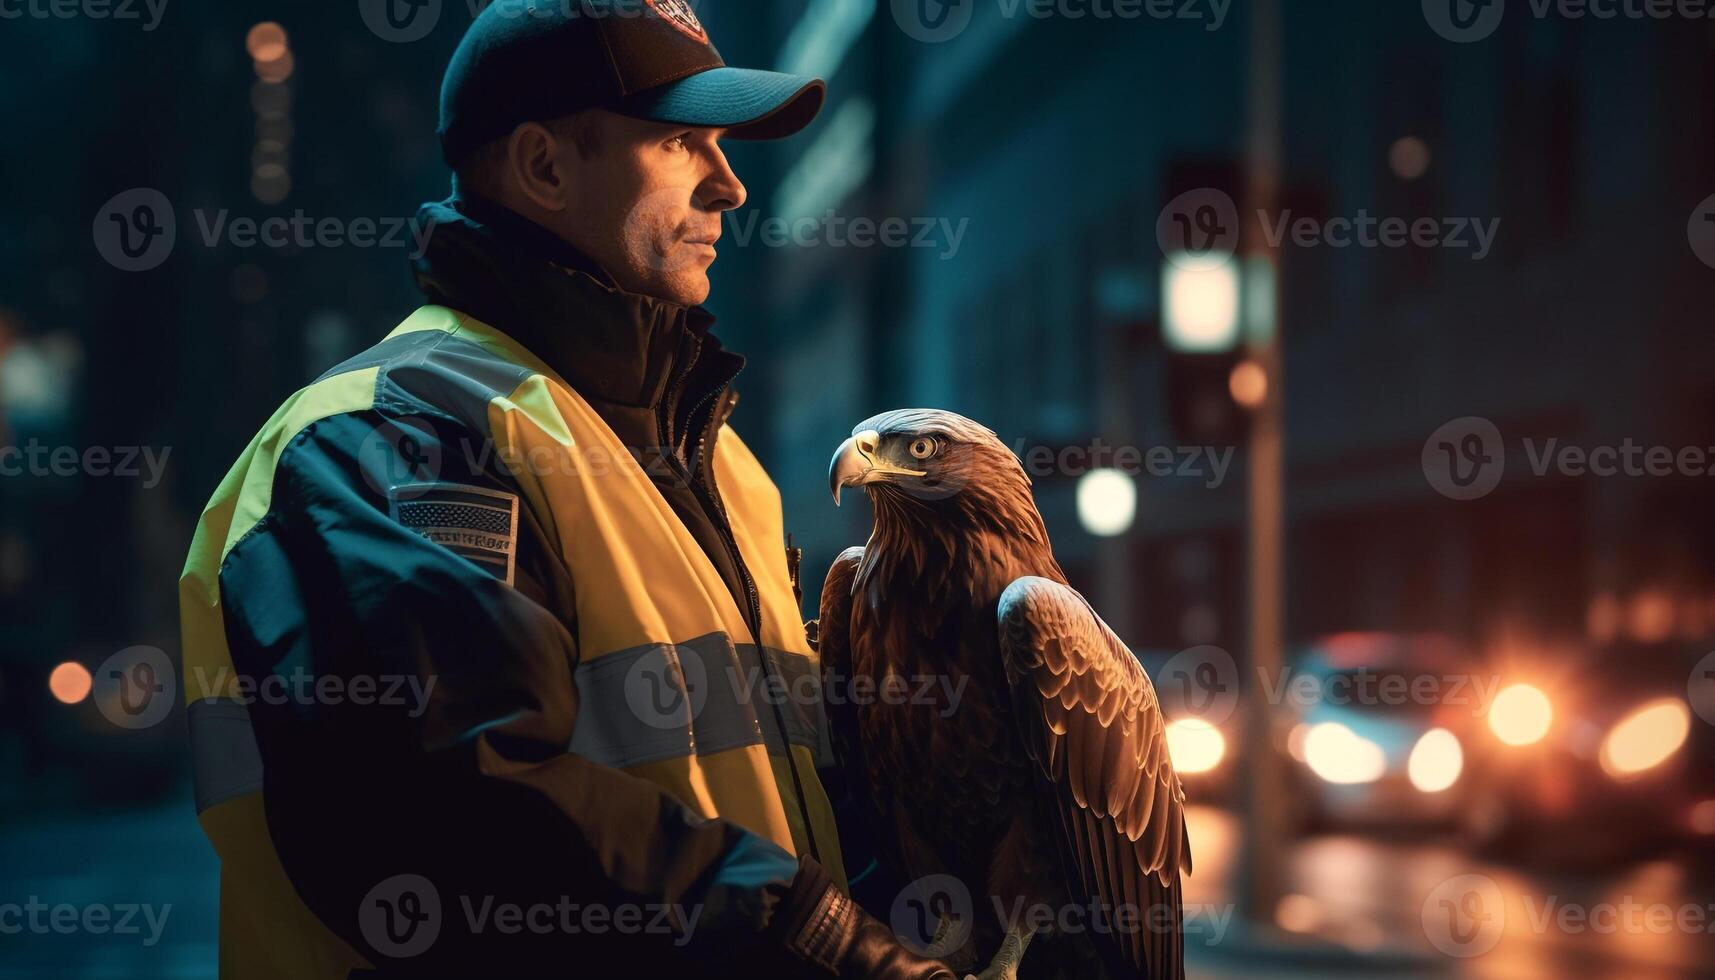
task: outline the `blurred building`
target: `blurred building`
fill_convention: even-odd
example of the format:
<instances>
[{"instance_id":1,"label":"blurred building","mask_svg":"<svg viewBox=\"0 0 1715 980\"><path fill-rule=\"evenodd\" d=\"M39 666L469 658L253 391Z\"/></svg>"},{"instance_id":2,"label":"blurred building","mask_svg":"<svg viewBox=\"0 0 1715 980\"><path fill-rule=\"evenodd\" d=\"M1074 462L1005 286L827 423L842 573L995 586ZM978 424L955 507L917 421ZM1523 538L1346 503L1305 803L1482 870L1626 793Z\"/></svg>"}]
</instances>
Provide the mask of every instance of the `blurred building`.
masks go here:
<instances>
[{"instance_id":1,"label":"blurred building","mask_svg":"<svg viewBox=\"0 0 1715 980\"><path fill-rule=\"evenodd\" d=\"M1351 628L1444 630L1479 640L1503 628L1559 638L1661 628L1648 610L1671 596L1670 634L1706 637L1715 592L1706 476L1583 478L1534 474L1531 447L1713 446L1709 346L1700 321L1715 281L1687 244L1686 220L1712 188L1711 31L1670 22L1510 18L1484 44L1452 44L1433 34L1414 5L1288 5L1284 29L1283 199L1271 218L1396 217L1496 221L1493 245L1480 255L1473 230L1439 248L1283 247L1279 275L1287 386L1290 632L1294 638ZM724 318L771 331L748 339L773 392L759 396L749 376L750 428L766 405L772 429L766 447L814 571L867 531L867 510L830 522L819 462L856 421L887 408L923 403L970 414L1016 445L1186 447L1196 438L1172 426L1170 358L1159 342L1161 253L1154 230L1173 180L1243 165L1247 12L1238 4L1217 31L1206 21L1005 18L1002 5L976 3L970 26L950 43L924 43L906 35L885 3L785 2L778 64L829 74L833 101L814 131L780 148L775 182L751 201L765 215L971 220L960 247L738 249L742 305L716 294ZM1121 617L1143 646L1242 643L1244 450L1218 488L1202 477L1144 477L1134 532L1102 543L1077 527L1070 473L1038 479L1039 496L1071 573L1112 602L1113 549L1131 579ZM1439 425L1466 415L1490 419L1508 450L1505 480L1482 500L1454 501L1437 494L1423 474L1422 449Z\"/></svg>"}]
</instances>

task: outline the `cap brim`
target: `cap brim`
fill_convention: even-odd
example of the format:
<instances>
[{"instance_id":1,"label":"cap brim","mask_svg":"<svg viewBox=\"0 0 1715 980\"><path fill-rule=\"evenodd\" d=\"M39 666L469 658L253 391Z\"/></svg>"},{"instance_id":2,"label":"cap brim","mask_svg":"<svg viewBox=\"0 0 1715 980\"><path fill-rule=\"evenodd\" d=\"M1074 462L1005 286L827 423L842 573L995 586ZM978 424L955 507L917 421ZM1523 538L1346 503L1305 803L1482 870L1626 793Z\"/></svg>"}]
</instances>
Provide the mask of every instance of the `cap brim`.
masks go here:
<instances>
[{"instance_id":1,"label":"cap brim","mask_svg":"<svg viewBox=\"0 0 1715 980\"><path fill-rule=\"evenodd\" d=\"M787 137L806 127L819 112L825 99L826 84L819 79L757 69L717 67L623 99L616 111L637 118L682 125L726 129L728 139L766 140Z\"/></svg>"}]
</instances>

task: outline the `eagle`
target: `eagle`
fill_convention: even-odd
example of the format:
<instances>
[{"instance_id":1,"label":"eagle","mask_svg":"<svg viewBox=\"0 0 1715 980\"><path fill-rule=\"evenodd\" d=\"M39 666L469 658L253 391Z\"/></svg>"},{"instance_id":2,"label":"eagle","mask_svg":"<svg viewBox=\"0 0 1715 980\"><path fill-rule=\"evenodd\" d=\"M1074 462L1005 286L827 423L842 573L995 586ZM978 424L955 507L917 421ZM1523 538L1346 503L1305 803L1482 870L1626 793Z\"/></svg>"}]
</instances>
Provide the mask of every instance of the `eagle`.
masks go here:
<instances>
[{"instance_id":1,"label":"eagle","mask_svg":"<svg viewBox=\"0 0 1715 980\"><path fill-rule=\"evenodd\" d=\"M1183 976L1181 877L1192 871L1183 791L1170 759L1159 700L1139 662L1068 581L1056 559L1021 462L989 428L946 410L907 409L880 414L858 424L832 457L829 478L836 507L843 487L862 486L873 504L873 529L866 545L842 552L824 580L816 631L826 693L828 725L838 762L865 798L883 863L903 880L950 876L972 897L966 908L942 907L930 954L964 970L997 949L980 978L1101 977L1176 980Z\"/></svg>"}]
</instances>

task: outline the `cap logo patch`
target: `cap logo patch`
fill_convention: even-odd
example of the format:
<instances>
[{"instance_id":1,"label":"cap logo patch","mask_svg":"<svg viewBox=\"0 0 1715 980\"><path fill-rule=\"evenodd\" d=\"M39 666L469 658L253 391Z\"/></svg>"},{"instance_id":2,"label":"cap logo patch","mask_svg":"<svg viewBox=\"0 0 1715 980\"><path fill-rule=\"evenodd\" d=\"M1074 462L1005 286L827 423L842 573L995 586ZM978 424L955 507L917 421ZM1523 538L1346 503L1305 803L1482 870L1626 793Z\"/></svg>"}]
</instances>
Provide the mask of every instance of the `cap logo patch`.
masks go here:
<instances>
[{"instance_id":1,"label":"cap logo patch","mask_svg":"<svg viewBox=\"0 0 1715 980\"><path fill-rule=\"evenodd\" d=\"M689 0L646 0L650 7L654 8L660 15L682 33L696 41L705 44L709 43L708 35L698 19Z\"/></svg>"}]
</instances>

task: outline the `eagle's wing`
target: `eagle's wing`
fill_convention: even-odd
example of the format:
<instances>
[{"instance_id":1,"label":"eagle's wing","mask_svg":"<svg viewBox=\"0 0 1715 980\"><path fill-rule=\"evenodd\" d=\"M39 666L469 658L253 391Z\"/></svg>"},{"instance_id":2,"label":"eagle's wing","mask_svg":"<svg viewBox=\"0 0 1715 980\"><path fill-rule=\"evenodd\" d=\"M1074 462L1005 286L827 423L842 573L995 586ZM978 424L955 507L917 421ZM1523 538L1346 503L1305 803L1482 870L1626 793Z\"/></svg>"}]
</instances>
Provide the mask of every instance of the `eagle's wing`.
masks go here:
<instances>
[{"instance_id":1,"label":"eagle's wing","mask_svg":"<svg viewBox=\"0 0 1715 980\"><path fill-rule=\"evenodd\" d=\"M819 599L818 650L824 685L847 685L852 677L851 620L853 582L864 553L863 547L854 546L841 553L830 567ZM830 738L836 755L842 767L855 774L863 773L863 760L857 717L849 698L829 698L824 706L828 717ZM831 686L823 689L843 690L843 686Z\"/></svg>"},{"instance_id":2,"label":"eagle's wing","mask_svg":"<svg viewBox=\"0 0 1715 980\"><path fill-rule=\"evenodd\" d=\"M1192 869L1184 818L1184 794L1168 754L1164 721L1154 689L1137 660L1075 590L1046 578L1024 577L1009 584L998 605L1000 647L1016 714L1027 749L1044 777L1049 807L1059 818L1061 857L1073 890L1109 909L1131 905L1142 924L1111 932L1114 953L1133 974L1155 980L1177 980L1184 975L1180 928L1180 877Z\"/></svg>"},{"instance_id":3,"label":"eagle's wing","mask_svg":"<svg viewBox=\"0 0 1715 980\"><path fill-rule=\"evenodd\" d=\"M853 583L864 554L864 547L853 546L841 553L829 569L819 601L818 648L824 691L848 693L856 667L853 662L851 615L853 604ZM863 834L879 835L883 817L869 785L869 771L860 731L856 705L851 697L842 696L823 699L830 739L837 762L840 787L832 787L838 796L850 796L850 800L834 800L860 812L866 823L855 836L861 842ZM882 839L873 843L891 861L895 856Z\"/></svg>"}]
</instances>

